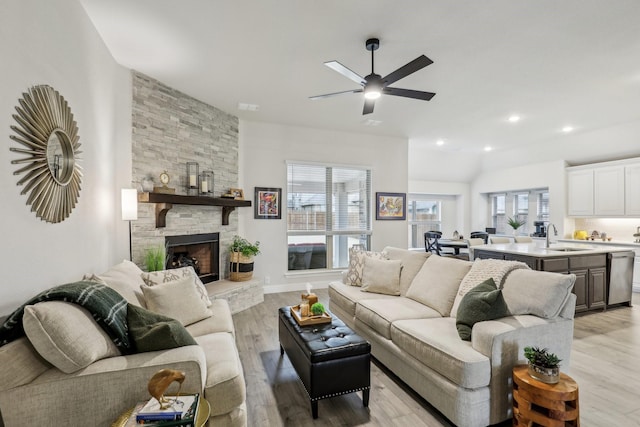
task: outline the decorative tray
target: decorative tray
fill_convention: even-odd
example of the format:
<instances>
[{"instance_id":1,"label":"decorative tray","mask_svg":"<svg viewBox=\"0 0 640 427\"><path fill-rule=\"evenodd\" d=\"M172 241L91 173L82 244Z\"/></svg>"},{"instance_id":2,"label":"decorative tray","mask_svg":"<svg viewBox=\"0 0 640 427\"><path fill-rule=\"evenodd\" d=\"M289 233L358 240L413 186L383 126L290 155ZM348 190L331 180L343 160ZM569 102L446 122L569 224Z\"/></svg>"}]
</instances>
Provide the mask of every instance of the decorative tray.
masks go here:
<instances>
[{"instance_id":1,"label":"decorative tray","mask_svg":"<svg viewBox=\"0 0 640 427\"><path fill-rule=\"evenodd\" d=\"M306 326L320 324L331 323L332 319L330 315L325 312L321 315L311 316L307 316L303 317L300 313L300 305L291 306L290 310L292 315L296 321L300 326Z\"/></svg>"}]
</instances>

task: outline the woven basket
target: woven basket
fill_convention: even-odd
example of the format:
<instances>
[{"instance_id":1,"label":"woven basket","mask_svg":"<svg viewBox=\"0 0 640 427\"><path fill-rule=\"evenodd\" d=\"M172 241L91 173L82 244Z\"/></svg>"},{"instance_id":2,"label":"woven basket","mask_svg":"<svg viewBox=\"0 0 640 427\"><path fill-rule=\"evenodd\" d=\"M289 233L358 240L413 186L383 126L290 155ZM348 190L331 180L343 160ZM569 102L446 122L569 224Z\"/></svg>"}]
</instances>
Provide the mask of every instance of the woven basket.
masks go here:
<instances>
[{"instance_id":1,"label":"woven basket","mask_svg":"<svg viewBox=\"0 0 640 427\"><path fill-rule=\"evenodd\" d=\"M232 281L247 281L252 279L253 273L253 257L248 257L239 252L231 252L230 257L230 274L229 279Z\"/></svg>"}]
</instances>

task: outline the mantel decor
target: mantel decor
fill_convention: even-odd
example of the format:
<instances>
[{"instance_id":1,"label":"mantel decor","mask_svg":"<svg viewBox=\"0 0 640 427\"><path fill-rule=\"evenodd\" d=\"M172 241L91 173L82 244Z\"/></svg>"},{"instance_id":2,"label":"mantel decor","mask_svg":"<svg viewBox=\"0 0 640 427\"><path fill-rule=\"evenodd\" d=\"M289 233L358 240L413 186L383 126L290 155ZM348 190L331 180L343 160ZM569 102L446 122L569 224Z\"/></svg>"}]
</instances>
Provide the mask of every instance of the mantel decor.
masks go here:
<instances>
[{"instance_id":1,"label":"mantel decor","mask_svg":"<svg viewBox=\"0 0 640 427\"><path fill-rule=\"evenodd\" d=\"M74 208L79 197L82 174L78 156L80 145L77 125L67 101L55 90L47 85L38 85L30 88L23 96L16 108L17 113L12 116L19 126L12 125L11 129L18 135L10 135L11 139L21 144L23 148L10 147L10 151L26 155L21 159L12 160L11 164L27 164L14 172L14 175L26 174L16 182L18 186L26 185L21 192L22 196L28 193L27 203L39 218L50 223L58 223L66 219Z\"/></svg>"},{"instance_id":2,"label":"mantel decor","mask_svg":"<svg viewBox=\"0 0 640 427\"><path fill-rule=\"evenodd\" d=\"M406 193L394 193L376 192L376 220L406 220Z\"/></svg>"}]
</instances>

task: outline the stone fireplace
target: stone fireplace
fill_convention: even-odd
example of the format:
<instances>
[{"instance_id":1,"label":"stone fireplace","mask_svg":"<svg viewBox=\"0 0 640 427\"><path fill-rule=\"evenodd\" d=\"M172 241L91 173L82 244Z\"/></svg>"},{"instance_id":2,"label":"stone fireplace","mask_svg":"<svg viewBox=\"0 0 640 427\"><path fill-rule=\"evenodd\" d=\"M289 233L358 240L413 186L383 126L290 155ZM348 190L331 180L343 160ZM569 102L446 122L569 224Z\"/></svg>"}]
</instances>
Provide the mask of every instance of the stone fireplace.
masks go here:
<instances>
[{"instance_id":1,"label":"stone fireplace","mask_svg":"<svg viewBox=\"0 0 640 427\"><path fill-rule=\"evenodd\" d=\"M167 249L167 254L166 269L192 266L204 284L220 279L219 262L219 233L205 233L200 234L171 236L165 236L165 246Z\"/></svg>"}]
</instances>

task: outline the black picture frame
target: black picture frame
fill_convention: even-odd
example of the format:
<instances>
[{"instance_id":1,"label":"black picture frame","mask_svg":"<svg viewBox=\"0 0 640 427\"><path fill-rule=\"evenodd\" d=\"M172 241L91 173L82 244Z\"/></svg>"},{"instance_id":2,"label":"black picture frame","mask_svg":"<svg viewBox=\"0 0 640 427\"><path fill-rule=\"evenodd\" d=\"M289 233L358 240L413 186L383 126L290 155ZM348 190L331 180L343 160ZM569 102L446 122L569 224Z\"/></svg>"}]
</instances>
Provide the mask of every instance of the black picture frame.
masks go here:
<instances>
[{"instance_id":1,"label":"black picture frame","mask_svg":"<svg viewBox=\"0 0 640 427\"><path fill-rule=\"evenodd\" d=\"M376 192L376 220L406 220L406 193Z\"/></svg>"},{"instance_id":2,"label":"black picture frame","mask_svg":"<svg viewBox=\"0 0 640 427\"><path fill-rule=\"evenodd\" d=\"M254 196L255 200L254 207L254 219L281 219L282 213L282 188L264 187L255 187Z\"/></svg>"}]
</instances>

